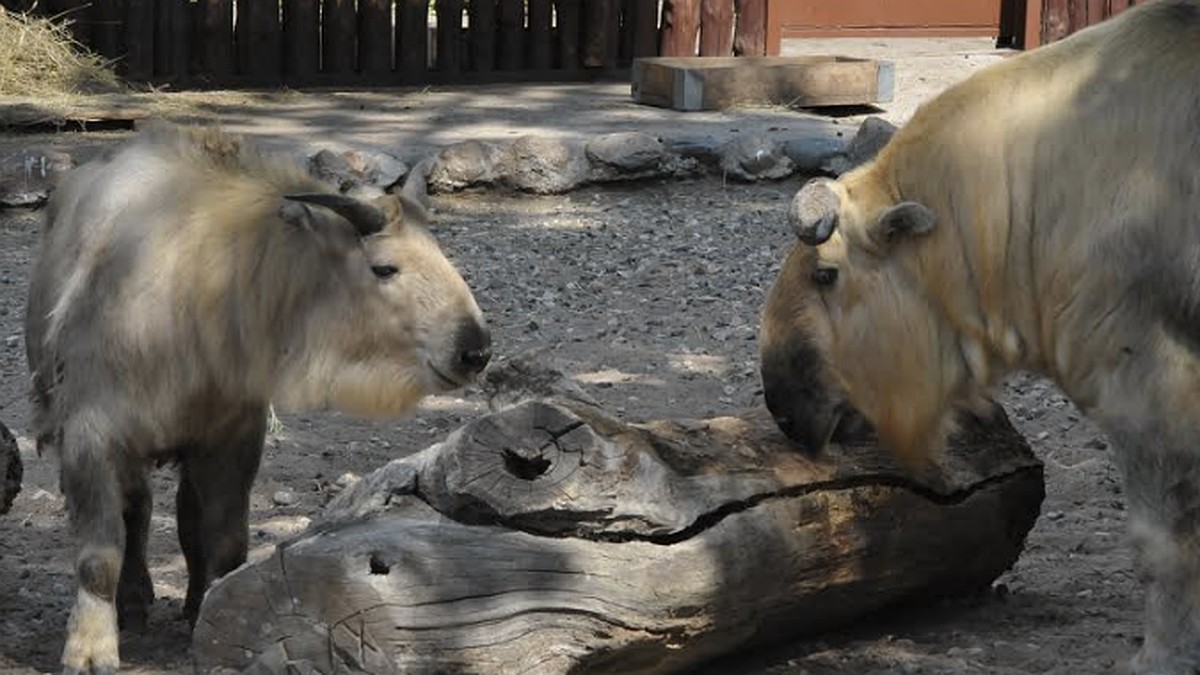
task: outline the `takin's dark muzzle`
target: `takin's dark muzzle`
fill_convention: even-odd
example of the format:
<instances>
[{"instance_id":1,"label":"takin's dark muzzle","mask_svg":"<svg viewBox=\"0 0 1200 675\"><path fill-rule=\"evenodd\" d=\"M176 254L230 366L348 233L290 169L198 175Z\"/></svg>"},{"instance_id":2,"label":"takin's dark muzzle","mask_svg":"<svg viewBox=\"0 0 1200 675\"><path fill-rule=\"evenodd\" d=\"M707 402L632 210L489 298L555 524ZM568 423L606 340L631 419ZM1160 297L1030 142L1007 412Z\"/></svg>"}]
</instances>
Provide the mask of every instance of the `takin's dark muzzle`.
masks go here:
<instances>
[{"instance_id":1,"label":"takin's dark muzzle","mask_svg":"<svg viewBox=\"0 0 1200 675\"><path fill-rule=\"evenodd\" d=\"M781 431L809 457L817 457L830 441L840 441L852 435L856 437L869 432L869 426L861 416L828 381L823 361L815 349L801 342L793 342L783 346L764 350L761 363L761 374L766 405Z\"/></svg>"}]
</instances>

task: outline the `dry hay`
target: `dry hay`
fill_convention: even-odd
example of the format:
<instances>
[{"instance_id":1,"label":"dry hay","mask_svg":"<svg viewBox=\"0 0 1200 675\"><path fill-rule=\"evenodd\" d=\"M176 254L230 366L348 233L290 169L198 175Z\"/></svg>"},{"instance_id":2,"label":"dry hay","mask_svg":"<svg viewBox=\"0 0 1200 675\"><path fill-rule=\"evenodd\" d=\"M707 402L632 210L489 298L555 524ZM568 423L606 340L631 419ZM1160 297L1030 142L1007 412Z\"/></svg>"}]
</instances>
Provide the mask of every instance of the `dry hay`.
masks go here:
<instances>
[{"instance_id":1,"label":"dry hay","mask_svg":"<svg viewBox=\"0 0 1200 675\"><path fill-rule=\"evenodd\" d=\"M120 92L126 89L110 68L111 63L92 53L74 41L68 27L65 23L8 11L0 6L0 96L47 100L61 103L73 97L88 94Z\"/></svg>"}]
</instances>

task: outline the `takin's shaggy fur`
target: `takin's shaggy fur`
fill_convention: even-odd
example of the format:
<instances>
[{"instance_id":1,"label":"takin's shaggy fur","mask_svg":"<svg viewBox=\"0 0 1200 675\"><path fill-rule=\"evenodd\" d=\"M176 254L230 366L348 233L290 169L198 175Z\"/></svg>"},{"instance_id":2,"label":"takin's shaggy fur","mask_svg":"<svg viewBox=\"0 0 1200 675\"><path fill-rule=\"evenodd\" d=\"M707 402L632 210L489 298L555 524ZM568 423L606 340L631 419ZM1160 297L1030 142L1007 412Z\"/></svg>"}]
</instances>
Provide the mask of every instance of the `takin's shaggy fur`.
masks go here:
<instances>
[{"instance_id":1,"label":"takin's shaggy fur","mask_svg":"<svg viewBox=\"0 0 1200 675\"><path fill-rule=\"evenodd\" d=\"M470 289L415 217L424 213L419 204L387 196L371 204L331 193L294 163L274 159L221 132L163 125L74 171L59 187L48 206L42 248L33 270L26 321L26 337L39 445L56 449L61 458L61 484L80 549L77 561L79 589L62 659L68 671L93 672L118 667L117 611L123 623L142 624L153 592L144 558L151 503L146 474L155 462L178 461L181 474L176 516L190 579L184 613L194 621L207 584L246 559L248 494L261 457L267 406L271 400L291 408L334 407L351 413L392 416L407 412L426 394L456 388L482 369L489 355L489 337Z\"/></svg>"},{"instance_id":2,"label":"takin's shaggy fur","mask_svg":"<svg viewBox=\"0 0 1200 675\"><path fill-rule=\"evenodd\" d=\"M835 180L816 180L801 188L788 216L801 242L790 254L765 306L760 339L765 398L782 429L810 451L818 451L835 432L841 412L854 408L876 427L882 443L916 466L941 447L955 408L972 407L1007 373L1029 369L1051 378L1111 436L1127 485L1133 537L1147 585L1146 640L1133 665L1141 673L1200 672L1200 1L1164 0L1139 6L1069 38L991 66L925 104L872 162Z\"/></svg>"}]
</instances>

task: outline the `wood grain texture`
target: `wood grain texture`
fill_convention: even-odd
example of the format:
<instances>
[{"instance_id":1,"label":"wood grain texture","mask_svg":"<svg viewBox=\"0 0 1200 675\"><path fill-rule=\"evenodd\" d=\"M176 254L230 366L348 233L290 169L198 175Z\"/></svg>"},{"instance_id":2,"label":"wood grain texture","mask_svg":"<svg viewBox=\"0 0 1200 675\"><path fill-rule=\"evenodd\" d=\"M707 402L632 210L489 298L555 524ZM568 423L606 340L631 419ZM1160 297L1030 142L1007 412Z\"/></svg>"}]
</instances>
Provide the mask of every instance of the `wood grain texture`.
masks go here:
<instances>
[{"instance_id":1,"label":"wood grain texture","mask_svg":"<svg viewBox=\"0 0 1200 675\"><path fill-rule=\"evenodd\" d=\"M890 101L893 95L893 65L889 62L829 56L805 56L801 57L659 57L634 60L631 90L635 102L687 111L718 110L741 105L781 105L801 107L860 105Z\"/></svg>"},{"instance_id":2,"label":"wood grain texture","mask_svg":"<svg viewBox=\"0 0 1200 675\"><path fill-rule=\"evenodd\" d=\"M913 596L931 597L985 588L1016 559L1043 499L1042 468L999 409L991 419L968 421L947 452L920 482L902 471L868 437L811 461L794 452L763 411L716 419L627 424L581 402L527 400L472 422L423 452L386 465L338 497L308 532L280 545L271 557L231 573L208 592L194 635L193 652L199 672L282 672L286 666L307 672L434 673L667 673L763 640L817 632Z\"/></svg>"}]
</instances>

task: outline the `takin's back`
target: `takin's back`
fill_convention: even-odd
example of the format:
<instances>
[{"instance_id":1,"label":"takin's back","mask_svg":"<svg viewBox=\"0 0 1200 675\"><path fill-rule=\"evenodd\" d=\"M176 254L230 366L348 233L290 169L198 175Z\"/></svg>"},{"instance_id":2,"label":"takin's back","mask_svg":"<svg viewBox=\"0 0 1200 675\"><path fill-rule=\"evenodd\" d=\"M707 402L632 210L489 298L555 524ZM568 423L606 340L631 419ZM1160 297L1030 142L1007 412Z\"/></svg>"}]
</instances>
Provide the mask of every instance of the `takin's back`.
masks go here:
<instances>
[{"instance_id":1,"label":"takin's back","mask_svg":"<svg viewBox=\"0 0 1200 675\"><path fill-rule=\"evenodd\" d=\"M232 285L245 282L251 268L272 262L254 258L269 246L295 250L274 263L305 269L305 257L315 253L279 240L288 234L273 221L282 194L328 190L304 172L299 164L265 156L216 130L161 125L148 128L129 142L73 170L57 188L47 207L41 249L32 271L26 322L26 347L40 432L51 433L57 409L72 408L72 400L95 394L82 391L93 386L111 386L118 381L135 389L143 379L147 387L203 388L204 383L189 381L205 375L193 365L219 359L240 377L264 377L273 364L230 349L252 325L239 325L259 314L252 307L230 308L241 316L227 316L216 307ZM230 318L229 326L211 326L214 318Z\"/></svg>"}]
</instances>

